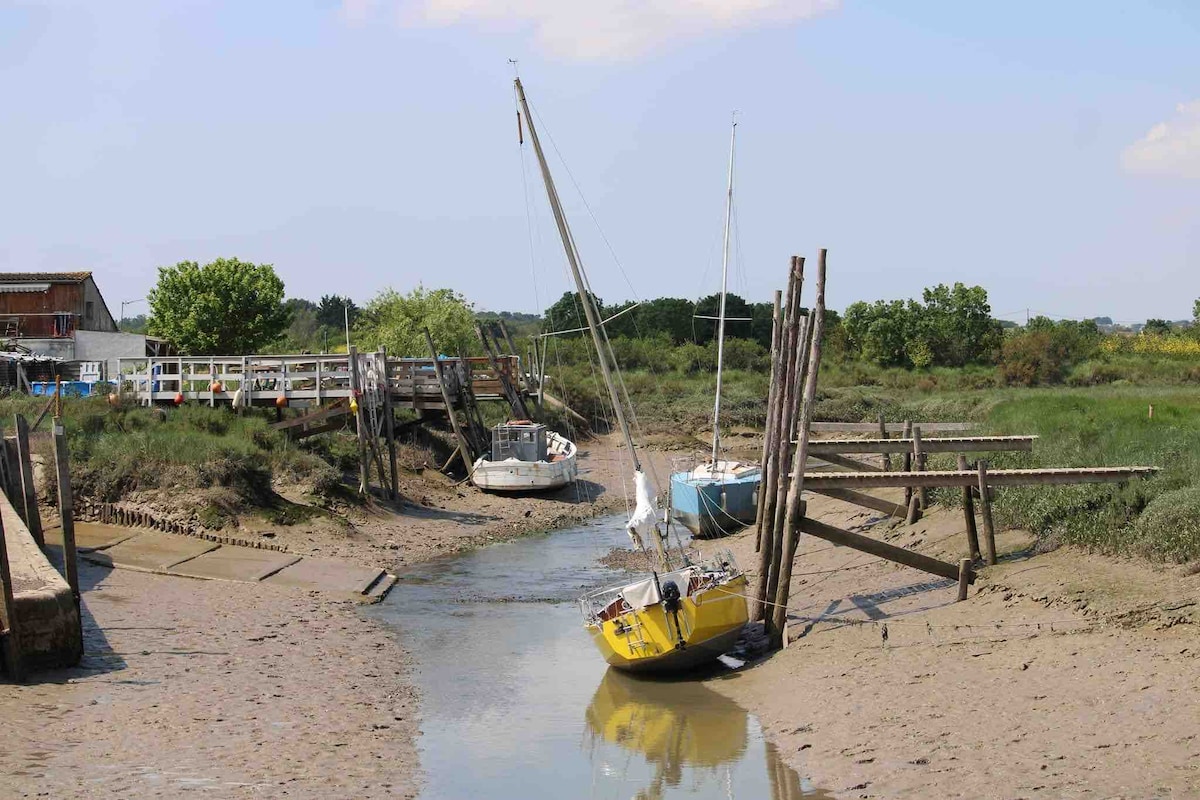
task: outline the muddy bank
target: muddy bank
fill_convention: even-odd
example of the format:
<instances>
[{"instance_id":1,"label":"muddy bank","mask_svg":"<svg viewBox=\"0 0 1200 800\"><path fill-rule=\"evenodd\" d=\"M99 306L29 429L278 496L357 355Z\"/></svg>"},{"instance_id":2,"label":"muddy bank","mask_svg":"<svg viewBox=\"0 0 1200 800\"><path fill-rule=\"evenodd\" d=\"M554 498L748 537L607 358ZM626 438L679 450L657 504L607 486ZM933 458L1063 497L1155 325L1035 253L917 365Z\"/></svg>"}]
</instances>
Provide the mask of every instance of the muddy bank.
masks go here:
<instances>
[{"instance_id":1,"label":"muddy bank","mask_svg":"<svg viewBox=\"0 0 1200 800\"><path fill-rule=\"evenodd\" d=\"M755 712L788 763L801 774L843 797L1129 797L1200 797L1200 698L1193 689L1200 684L1200 575L1063 549L1043 555L1024 554L1032 539L1016 531L999 536L1000 548L1009 554L999 566L985 570L965 603L955 603L955 584L804 536L789 604L790 647L761 663L708 684ZM871 525L872 517L845 503L813 497L808 508L813 516L842 527L862 526L894 543L954 562L966 553L961 512L937 511L913 526ZM757 567L752 532L724 540L745 567Z\"/></svg>"},{"instance_id":2,"label":"muddy bank","mask_svg":"<svg viewBox=\"0 0 1200 800\"><path fill-rule=\"evenodd\" d=\"M175 797L184 789L203 789L222 797L259 796L313 797L378 796L414 797L422 784L416 748L419 708L402 640L362 614L357 606L321 595L273 586L169 577L81 563L86 654L80 667L38 674L27 685L4 684L0 697L0 796ZM238 533L265 534L290 551L306 555L327 555L396 568L444 554L554 527L623 506L625 469L618 450L601 441L584 447L582 485L550 498L489 496L469 487L437 486L441 475L426 481L420 507L374 508L345 523L326 520Z\"/></svg>"},{"instance_id":3,"label":"muddy bank","mask_svg":"<svg viewBox=\"0 0 1200 800\"><path fill-rule=\"evenodd\" d=\"M77 668L38 673L26 685L5 685L0 693L0 718L5 719L0 757L0 795L7 797L177 797L184 789L200 789L219 797L278 796L317 798L336 796L414 796L418 781L415 745L417 702L407 679L405 659L392 637L359 615L355 606L267 585L193 580L98 567L84 562L80 567L85 625L85 657Z\"/></svg>"}]
</instances>

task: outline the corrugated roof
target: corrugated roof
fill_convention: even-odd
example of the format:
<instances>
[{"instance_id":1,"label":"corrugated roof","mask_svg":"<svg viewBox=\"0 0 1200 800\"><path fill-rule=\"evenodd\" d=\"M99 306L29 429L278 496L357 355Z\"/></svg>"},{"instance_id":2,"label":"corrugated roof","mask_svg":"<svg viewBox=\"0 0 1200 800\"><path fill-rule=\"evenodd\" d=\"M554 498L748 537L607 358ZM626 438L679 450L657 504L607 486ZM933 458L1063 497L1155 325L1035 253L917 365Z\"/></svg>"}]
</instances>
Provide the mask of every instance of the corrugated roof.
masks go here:
<instances>
[{"instance_id":1,"label":"corrugated roof","mask_svg":"<svg viewBox=\"0 0 1200 800\"><path fill-rule=\"evenodd\" d=\"M81 283L93 274L89 271L78 271L76 272L0 272L0 282L10 283L31 282L72 283Z\"/></svg>"}]
</instances>

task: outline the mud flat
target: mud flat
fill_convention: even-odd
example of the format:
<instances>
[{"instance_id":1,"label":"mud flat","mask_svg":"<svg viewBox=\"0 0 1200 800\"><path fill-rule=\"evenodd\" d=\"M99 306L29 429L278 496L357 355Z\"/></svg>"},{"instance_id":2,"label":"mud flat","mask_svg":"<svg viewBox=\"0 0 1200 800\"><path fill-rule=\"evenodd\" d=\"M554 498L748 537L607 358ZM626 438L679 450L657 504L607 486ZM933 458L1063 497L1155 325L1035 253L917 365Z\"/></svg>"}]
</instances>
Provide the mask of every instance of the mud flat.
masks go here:
<instances>
[{"instance_id":1,"label":"mud flat","mask_svg":"<svg viewBox=\"0 0 1200 800\"><path fill-rule=\"evenodd\" d=\"M1200 635L1200 574L1064 549L1041 555L1022 553L1032 540L1020 532L1007 532L998 539L1008 558L984 572L965 603L955 603L956 586L951 582L874 559L868 555L803 536L791 594L790 647L762 663L708 682L758 716L768 737L792 767L838 797L1100 798L1200 798ZM966 555L961 512L936 511L911 527L875 527L871 535L951 561ZM810 515L842 527L869 525L873 517L838 501L813 498ZM753 532L744 532L717 545L730 547L743 567L756 567Z\"/></svg>"},{"instance_id":2,"label":"mud flat","mask_svg":"<svg viewBox=\"0 0 1200 800\"><path fill-rule=\"evenodd\" d=\"M26 685L0 684L0 797L176 797L185 789L204 790L217 797L415 797L422 785L416 748L419 709L402 638L379 622L365 618L356 604L288 586L165 576L80 562L86 654L78 667L35 674ZM462 486L421 498L424 508L378 509L365 514L348 534L344 528L279 529L277 541L304 555L333 555L370 564L403 565L552 527L564 520L589 517L622 504L620 453L600 441L584 447L584 483L577 492L549 499L492 497Z\"/></svg>"}]
</instances>

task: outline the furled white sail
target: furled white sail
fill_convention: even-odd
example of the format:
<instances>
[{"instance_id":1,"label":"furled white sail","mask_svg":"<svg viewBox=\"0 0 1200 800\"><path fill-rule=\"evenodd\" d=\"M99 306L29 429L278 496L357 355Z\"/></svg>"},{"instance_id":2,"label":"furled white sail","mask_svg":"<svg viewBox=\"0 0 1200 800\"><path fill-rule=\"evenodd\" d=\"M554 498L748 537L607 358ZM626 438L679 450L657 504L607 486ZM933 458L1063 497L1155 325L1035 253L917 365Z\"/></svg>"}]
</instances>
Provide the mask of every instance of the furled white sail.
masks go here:
<instances>
[{"instance_id":1,"label":"furled white sail","mask_svg":"<svg viewBox=\"0 0 1200 800\"><path fill-rule=\"evenodd\" d=\"M640 549L644 547L641 534L655 530L658 513L654 500L655 492L646 474L640 469L635 471L635 487L636 505L627 525L627 530L635 546Z\"/></svg>"}]
</instances>

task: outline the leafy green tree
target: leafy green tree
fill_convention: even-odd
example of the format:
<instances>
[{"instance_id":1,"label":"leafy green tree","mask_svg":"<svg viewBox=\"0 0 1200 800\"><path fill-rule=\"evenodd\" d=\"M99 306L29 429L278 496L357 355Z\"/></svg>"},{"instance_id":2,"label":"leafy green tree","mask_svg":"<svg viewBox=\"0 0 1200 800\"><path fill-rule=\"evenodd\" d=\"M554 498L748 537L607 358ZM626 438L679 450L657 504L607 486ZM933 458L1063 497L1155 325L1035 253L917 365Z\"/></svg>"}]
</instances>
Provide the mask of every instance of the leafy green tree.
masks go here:
<instances>
[{"instance_id":1,"label":"leafy green tree","mask_svg":"<svg viewBox=\"0 0 1200 800\"><path fill-rule=\"evenodd\" d=\"M1193 318L1196 323L1200 325L1200 297L1194 301L1193 310Z\"/></svg>"},{"instance_id":2,"label":"leafy green tree","mask_svg":"<svg viewBox=\"0 0 1200 800\"><path fill-rule=\"evenodd\" d=\"M1166 336L1171 333L1172 329L1171 323L1162 319L1148 319L1142 329L1142 333L1148 335Z\"/></svg>"},{"instance_id":3,"label":"leafy green tree","mask_svg":"<svg viewBox=\"0 0 1200 800\"><path fill-rule=\"evenodd\" d=\"M695 305L692 300L666 297L645 302L635 313L639 327L644 331L667 334L674 345L693 340L693 316L695 312Z\"/></svg>"},{"instance_id":4,"label":"leafy green tree","mask_svg":"<svg viewBox=\"0 0 1200 800\"><path fill-rule=\"evenodd\" d=\"M292 317L277 348L282 352L290 353L322 351L324 338L322 329L317 317L318 305L306 299L290 298L284 303Z\"/></svg>"},{"instance_id":5,"label":"leafy green tree","mask_svg":"<svg viewBox=\"0 0 1200 800\"><path fill-rule=\"evenodd\" d=\"M359 309L351 298L335 294L322 296L315 308L317 321L319 325L332 330L343 331L345 326L347 309L349 313L349 323L352 328L358 320Z\"/></svg>"},{"instance_id":6,"label":"leafy green tree","mask_svg":"<svg viewBox=\"0 0 1200 800\"><path fill-rule=\"evenodd\" d=\"M187 261L159 269L158 281L147 297L151 314L146 328L149 334L166 338L185 353L197 355L229 355L253 353L277 340L290 321L289 311L284 304L284 285L270 264L258 265L223 257L203 266Z\"/></svg>"},{"instance_id":7,"label":"leafy green tree","mask_svg":"<svg viewBox=\"0 0 1200 800\"><path fill-rule=\"evenodd\" d=\"M719 315L720 294L713 294L699 300L695 306L695 342L702 345L715 340L719 323L715 318ZM749 303L736 294L728 293L726 299L726 338L751 338L752 326L752 310ZM713 317L711 319L699 317Z\"/></svg>"},{"instance_id":8,"label":"leafy green tree","mask_svg":"<svg viewBox=\"0 0 1200 800\"><path fill-rule=\"evenodd\" d=\"M423 329L428 328L439 351L447 355L473 351L477 342L474 310L462 295L450 289L427 290L420 285L407 294L401 294L390 288L382 291L369 301L363 309L353 337L360 347L373 350L385 345L390 355L405 357L427 357L429 352Z\"/></svg>"},{"instance_id":9,"label":"leafy green tree","mask_svg":"<svg viewBox=\"0 0 1200 800\"><path fill-rule=\"evenodd\" d=\"M586 315L580 303L576 292L569 291L564 293L561 298L547 309L544 314L544 326L546 332L570 330L587 326ZM601 310L601 317L605 316L603 301L592 293L591 297L597 309Z\"/></svg>"},{"instance_id":10,"label":"leafy green tree","mask_svg":"<svg viewBox=\"0 0 1200 800\"><path fill-rule=\"evenodd\" d=\"M147 319L145 314L140 314L133 317L126 317L121 320L118 327L121 332L142 334L146 333L147 327Z\"/></svg>"}]
</instances>

